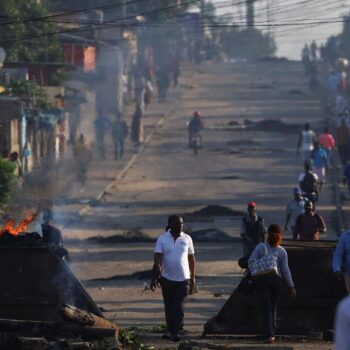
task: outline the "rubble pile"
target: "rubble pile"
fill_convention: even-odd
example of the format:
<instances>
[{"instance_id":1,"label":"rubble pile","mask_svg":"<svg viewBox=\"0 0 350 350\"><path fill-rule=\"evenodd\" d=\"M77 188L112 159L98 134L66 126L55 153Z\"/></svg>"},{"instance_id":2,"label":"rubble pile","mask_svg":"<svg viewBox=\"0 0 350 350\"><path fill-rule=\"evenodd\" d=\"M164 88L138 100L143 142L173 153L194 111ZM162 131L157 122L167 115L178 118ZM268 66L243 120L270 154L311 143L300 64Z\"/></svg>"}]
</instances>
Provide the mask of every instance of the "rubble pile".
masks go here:
<instances>
[{"instance_id":1,"label":"rubble pile","mask_svg":"<svg viewBox=\"0 0 350 350\"><path fill-rule=\"evenodd\" d=\"M2 232L0 236L0 272L2 277L0 287L0 349L12 350L39 349L91 349L94 343L94 349L116 349L118 345L118 337L119 329L118 325L105 319L100 310L86 291L83 286L54 248L44 244L39 233L19 233L15 235L8 232ZM104 347L99 347L95 345L102 342Z\"/></svg>"}]
</instances>

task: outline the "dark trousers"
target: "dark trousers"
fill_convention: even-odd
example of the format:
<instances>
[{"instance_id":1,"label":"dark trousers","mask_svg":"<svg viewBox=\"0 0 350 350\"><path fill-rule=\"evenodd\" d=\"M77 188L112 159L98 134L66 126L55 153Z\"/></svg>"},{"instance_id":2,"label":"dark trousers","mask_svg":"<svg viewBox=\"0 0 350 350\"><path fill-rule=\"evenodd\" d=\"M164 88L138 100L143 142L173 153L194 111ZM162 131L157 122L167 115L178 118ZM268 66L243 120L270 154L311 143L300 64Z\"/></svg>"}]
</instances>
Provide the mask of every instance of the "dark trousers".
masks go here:
<instances>
[{"instance_id":1,"label":"dark trousers","mask_svg":"<svg viewBox=\"0 0 350 350\"><path fill-rule=\"evenodd\" d=\"M264 334L266 337L274 336L277 326L276 318L277 310L277 305L279 297L281 292L282 284L282 277L275 275L265 277L256 280L256 289L260 297L262 305L263 326Z\"/></svg>"},{"instance_id":2,"label":"dark trousers","mask_svg":"<svg viewBox=\"0 0 350 350\"><path fill-rule=\"evenodd\" d=\"M184 315L184 306L187 296L189 292L189 281L185 281L181 282L172 281L162 278L161 280L161 284L164 303L165 313L166 322L168 330L171 335L177 335L183 327Z\"/></svg>"},{"instance_id":3,"label":"dark trousers","mask_svg":"<svg viewBox=\"0 0 350 350\"><path fill-rule=\"evenodd\" d=\"M348 155L349 147L348 145L344 145L340 144L339 146L338 144L338 150L340 159L343 166L343 168L346 164L349 157Z\"/></svg>"}]
</instances>

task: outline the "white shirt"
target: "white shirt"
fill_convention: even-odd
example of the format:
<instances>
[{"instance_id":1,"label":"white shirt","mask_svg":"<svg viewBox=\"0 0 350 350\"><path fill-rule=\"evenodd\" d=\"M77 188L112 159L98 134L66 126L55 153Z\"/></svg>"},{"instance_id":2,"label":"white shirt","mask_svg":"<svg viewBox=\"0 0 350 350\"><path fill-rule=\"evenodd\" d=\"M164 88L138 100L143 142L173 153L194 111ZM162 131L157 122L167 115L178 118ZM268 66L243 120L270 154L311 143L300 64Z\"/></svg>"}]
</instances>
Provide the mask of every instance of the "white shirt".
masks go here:
<instances>
[{"instance_id":1,"label":"white shirt","mask_svg":"<svg viewBox=\"0 0 350 350\"><path fill-rule=\"evenodd\" d=\"M162 267L163 269L162 276L167 279L173 281L184 281L190 278L190 272L188 259L188 255L194 255L194 248L192 238L188 235L182 232L178 238L174 242L174 239L170 232L165 232L158 238L156 244L155 248L154 253L162 253Z\"/></svg>"},{"instance_id":2,"label":"white shirt","mask_svg":"<svg viewBox=\"0 0 350 350\"><path fill-rule=\"evenodd\" d=\"M301 147L303 151L311 151L314 149L314 145L315 133L311 130L308 131L304 130L302 132L302 143Z\"/></svg>"},{"instance_id":3,"label":"white shirt","mask_svg":"<svg viewBox=\"0 0 350 350\"><path fill-rule=\"evenodd\" d=\"M350 331L349 333L350 326L350 298L349 296L344 299L341 302L338 306L336 314L335 333L335 350L350 350Z\"/></svg>"}]
</instances>

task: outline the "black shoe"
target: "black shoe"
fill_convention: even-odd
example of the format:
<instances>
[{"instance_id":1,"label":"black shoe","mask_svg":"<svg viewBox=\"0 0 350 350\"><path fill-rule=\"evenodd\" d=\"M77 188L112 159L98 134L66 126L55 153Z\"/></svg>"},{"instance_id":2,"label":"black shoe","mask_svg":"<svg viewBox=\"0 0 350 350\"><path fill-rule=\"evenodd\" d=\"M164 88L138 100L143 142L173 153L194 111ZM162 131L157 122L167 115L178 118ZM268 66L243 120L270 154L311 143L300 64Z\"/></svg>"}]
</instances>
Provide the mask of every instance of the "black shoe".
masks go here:
<instances>
[{"instance_id":1,"label":"black shoe","mask_svg":"<svg viewBox=\"0 0 350 350\"><path fill-rule=\"evenodd\" d=\"M172 335L171 337L171 341L176 342L180 342L180 339L178 335Z\"/></svg>"},{"instance_id":2,"label":"black shoe","mask_svg":"<svg viewBox=\"0 0 350 350\"><path fill-rule=\"evenodd\" d=\"M165 333L162 335L162 339L167 339L168 340L172 338L170 334L169 333Z\"/></svg>"}]
</instances>

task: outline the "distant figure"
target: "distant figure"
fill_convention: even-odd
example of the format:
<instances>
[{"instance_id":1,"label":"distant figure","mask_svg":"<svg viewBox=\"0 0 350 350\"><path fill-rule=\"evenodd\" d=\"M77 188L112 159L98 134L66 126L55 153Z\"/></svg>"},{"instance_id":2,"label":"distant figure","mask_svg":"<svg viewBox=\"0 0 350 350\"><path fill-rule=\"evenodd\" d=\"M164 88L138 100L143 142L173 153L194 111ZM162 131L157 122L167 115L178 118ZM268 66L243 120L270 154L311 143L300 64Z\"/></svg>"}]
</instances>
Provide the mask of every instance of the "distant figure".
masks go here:
<instances>
[{"instance_id":1,"label":"distant figure","mask_svg":"<svg viewBox=\"0 0 350 350\"><path fill-rule=\"evenodd\" d=\"M91 161L92 157L91 151L86 142L84 134L80 134L79 138L75 145L73 149L73 153L76 163L77 178L82 183L80 184L85 185L86 179L86 175L88 167L89 162Z\"/></svg>"},{"instance_id":2,"label":"distant figure","mask_svg":"<svg viewBox=\"0 0 350 350\"><path fill-rule=\"evenodd\" d=\"M202 137L201 132L204 128L204 126L203 122L201 118L201 114L199 111L195 111L193 114L193 116L189 123L188 127L189 135L189 146L191 149L192 145L192 141L195 137L199 136L200 141L200 145L202 145Z\"/></svg>"},{"instance_id":3,"label":"distant figure","mask_svg":"<svg viewBox=\"0 0 350 350\"><path fill-rule=\"evenodd\" d=\"M23 177L22 164L20 161L18 152L11 152L9 155L8 160L14 164L15 166L15 171L14 173L17 178L19 178Z\"/></svg>"},{"instance_id":4,"label":"distant figure","mask_svg":"<svg viewBox=\"0 0 350 350\"><path fill-rule=\"evenodd\" d=\"M349 333L350 325L350 295L341 301L338 305L336 313L335 328L335 341L334 350L350 350L350 331Z\"/></svg>"},{"instance_id":5,"label":"distant figure","mask_svg":"<svg viewBox=\"0 0 350 350\"><path fill-rule=\"evenodd\" d=\"M304 197L305 197L314 204L317 202L319 194L318 181L318 177L313 171L310 160L304 163L304 172L299 175L298 180L300 188Z\"/></svg>"},{"instance_id":6,"label":"distant figure","mask_svg":"<svg viewBox=\"0 0 350 350\"><path fill-rule=\"evenodd\" d=\"M169 76L166 70L163 68L164 69L160 69L157 73L157 81L158 97L158 101L161 102L166 102L167 98L168 90L170 85L170 81Z\"/></svg>"},{"instance_id":7,"label":"distant figure","mask_svg":"<svg viewBox=\"0 0 350 350\"><path fill-rule=\"evenodd\" d=\"M344 118L342 118L341 123L341 124L337 129L337 144L339 156L343 167L344 167L349 159L350 138L350 134L349 129Z\"/></svg>"},{"instance_id":8,"label":"distant figure","mask_svg":"<svg viewBox=\"0 0 350 350\"><path fill-rule=\"evenodd\" d=\"M310 129L310 125L311 124L307 123L304 125L304 129L300 134L297 147L297 154L299 154L301 148L302 154L302 159L303 163L306 161L310 160L311 152L314 148L315 137L315 133Z\"/></svg>"},{"instance_id":9,"label":"distant figure","mask_svg":"<svg viewBox=\"0 0 350 350\"><path fill-rule=\"evenodd\" d=\"M320 240L320 233L326 233L326 226L322 217L314 211L314 207L313 202L309 201L305 203L305 213L298 216L296 222L295 229L293 234L293 238L297 240L304 240L308 241L313 240Z\"/></svg>"},{"instance_id":10,"label":"distant figure","mask_svg":"<svg viewBox=\"0 0 350 350\"><path fill-rule=\"evenodd\" d=\"M43 213L43 224L41 225L42 231L42 239L43 243L52 248L56 254L58 256L67 262L70 261L68 252L63 246L63 240L62 235L60 230L53 225L54 215L53 211L50 209L46 209Z\"/></svg>"},{"instance_id":11,"label":"distant figure","mask_svg":"<svg viewBox=\"0 0 350 350\"><path fill-rule=\"evenodd\" d=\"M105 159L105 143L104 141L106 133L109 128L111 123L109 119L107 114L103 112L100 112L97 117L94 123L95 127L95 131L96 139L97 144L99 153L101 159Z\"/></svg>"},{"instance_id":12,"label":"distant figure","mask_svg":"<svg viewBox=\"0 0 350 350\"><path fill-rule=\"evenodd\" d=\"M61 231L52 225L52 222L54 218L54 214L52 210L50 209L46 209L43 213L43 224L41 225L42 229L43 241L45 244L50 245L57 247L59 247L63 246L63 240L62 236Z\"/></svg>"},{"instance_id":13,"label":"distant figure","mask_svg":"<svg viewBox=\"0 0 350 350\"><path fill-rule=\"evenodd\" d=\"M349 99L341 94L337 94L335 98L335 113L337 117L345 117L346 114L349 110Z\"/></svg>"},{"instance_id":14,"label":"distant figure","mask_svg":"<svg viewBox=\"0 0 350 350\"><path fill-rule=\"evenodd\" d=\"M74 146L76 141L77 133L80 124L81 114L81 104L87 101L80 91L74 88L67 88L67 90L72 92L72 96L70 96L66 97L67 105L67 110L69 113L69 142Z\"/></svg>"},{"instance_id":15,"label":"distant figure","mask_svg":"<svg viewBox=\"0 0 350 350\"><path fill-rule=\"evenodd\" d=\"M339 87L340 80L340 76L333 70L332 69L326 81L327 97L327 105L329 109L332 109L334 105L335 107L337 95Z\"/></svg>"},{"instance_id":16,"label":"distant figure","mask_svg":"<svg viewBox=\"0 0 350 350\"><path fill-rule=\"evenodd\" d=\"M335 141L333 136L330 132L328 128L325 128L323 133L319 136L319 143L322 148L326 151L327 155L328 162L328 166L331 166L331 159L333 150L335 147Z\"/></svg>"},{"instance_id":17,"label":"distant figure","mask_svg":"<svg viewBox=\"0 0 350 350\"><path fill-rule=\"evenodd\" d=\"M316 141L314 146L314 150L311 152L312 168L315 174L316 174L318 178L317 182L318 184L319 194L322 190L322 188L325 182L326 170L328 166L327 152L322 148L320 146L318 141Z\"/></svg>"},{"instance_id":18,"label":"distant figure","mask_svg":"<svg viewBox=\"0 0 350 350\"><path fill-rule=\"evenodd\" d=\"M133 115L131 129L131 139L133 142L135 147L137 147L141 145L144 141L144 133L143 118L143 114L142 110L140 106L137 106L135 111Z\"/></svg>"},{"instance_id":19,"label":"distant figure","mask_svg":"<svg viewBox=\"0 0 350 350\"><path fill-rule=\"evenodd\" d=\"M114 144L114 155L116 160L121 159L123 158L124 152L124 146L125 138L127 137L128 133L128 126L126 122L122 116L120 115L117 119L117 120L113 122L112 127L112 136Z\"/></svg>"},{"instance_id":20,"label":"distant figure","mask_svg":"<svg viewBox=\"0 0 350 350\"><path fill-rule=\"evenodd\" d=\"M302 62L304 66L305 74L308 74L309 70L310 58L310 50L308 44L305 44L305 45L302 51Z\"/></svg>"},{"instance_id":21,"label":"distant figure","mask_svg":"<svg viewBox=\"0 0 350 350\"><path fill-rule=\"evenodd\" d=\"M136 77L135 80L135 86L134 90L135 98L136 105L138 105L143 110L144 96L146 88L146 81L144 77L142 76L140 72L138 72Z\"/></svg>"},{"instance_id":22,"label":"distant figure","mask_svg":"<svg viewBox=\"0 0 350 350\"><path fill-rule=\"evenodd\" d=\"M350 294L350 230L343 232L339 239L335 250L333 256L332 265L333 271L340 281L344 279L347 292ZM345 268L345 274L342 273L344 266Z\"/></svg>"},{"instance_id":23,"label":"distant figure","mask_svg":"<svg viewBox=\"0 0 350 350\"><path fill-rule=\"evenodd\" d=\"M286 211L285 232L289 231L288 230L288 225L290 226L292 234L293 234L295 227L296 220L299 215L304 213L304 207L307 200L307 199L302 196L302 191L298 188L294 188L293 192L294 196L293 200L290 201L287 206Z\"/></svg>"},{"instance_id":24,"label":"distant figure","mask_svg":"<svg viewBox=\"0 0 350 350\"><path fill-rule=\"evenodd\" d=\"M317 61L317 54L318 48L316 42L313 40L310 46L311 60L313 61Z\"/></svg>"},{"instance_id":25,"label":"distant figure","mask_svg":"<svg viewBox=\"0 0 350 350\"><path fill-rule=\"evenodd\" d=\"M146 110L151 101L151 97L154 90L153 89L152 83L149 81L148 80L145 86L144 101L145 108Z\"/></svg>"},{"instance_id":26,"label":"distant figure","mask_svg":"<svg viewBox=\"0 0 350 350\"><path fill-rule=\"evenodd\" d=\"M249 202L247 208L247 215L242 219L241 226L240 235L242 239L243 253L244 256L249 256L258 244L265 241L266 229L263 218L257 215L257 207L255 202Z\"/></svg>"}]
</instances>

